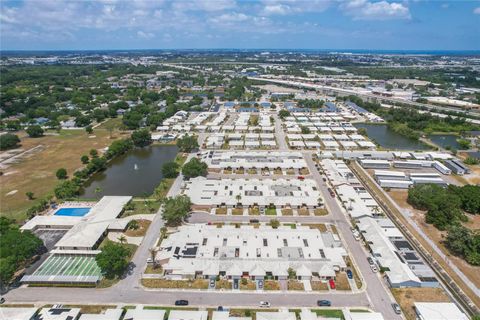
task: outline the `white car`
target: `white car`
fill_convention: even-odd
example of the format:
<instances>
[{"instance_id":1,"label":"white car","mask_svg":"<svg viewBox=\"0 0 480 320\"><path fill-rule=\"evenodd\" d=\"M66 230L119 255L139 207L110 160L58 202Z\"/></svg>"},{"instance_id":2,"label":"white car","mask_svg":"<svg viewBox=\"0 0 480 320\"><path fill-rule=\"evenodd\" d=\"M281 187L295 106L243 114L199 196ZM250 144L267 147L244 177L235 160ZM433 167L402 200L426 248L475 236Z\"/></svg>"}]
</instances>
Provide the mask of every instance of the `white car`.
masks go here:
<instances>
[{"instance_id":1,"label":"white car","mask_svg":"<svg viewBox=\"0 0 480 320\"><path fill-rule=\"evenodd\" d=\"M269 308L271 306L269 302L265 301L261 301L259 305L260 307L265 308Z\"/></svg>"},{"instance_id":2,"label":"white car","mask_svg":"<svg viewBox=\"0 0 480 320\"><path fill-rule=\"evenodd\" d=\"M378 269L376 265L370 265L371 269L374 273L378 272Z\"/></svg>"}]
</instances>

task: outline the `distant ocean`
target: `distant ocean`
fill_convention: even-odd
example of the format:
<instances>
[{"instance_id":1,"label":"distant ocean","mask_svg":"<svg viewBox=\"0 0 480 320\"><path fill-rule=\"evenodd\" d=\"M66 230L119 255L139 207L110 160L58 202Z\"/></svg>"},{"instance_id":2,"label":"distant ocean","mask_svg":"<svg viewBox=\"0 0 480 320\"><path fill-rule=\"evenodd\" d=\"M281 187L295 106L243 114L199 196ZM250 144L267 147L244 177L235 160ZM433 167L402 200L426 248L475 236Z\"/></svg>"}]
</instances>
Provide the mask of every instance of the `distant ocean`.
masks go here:
<instances>
[{"instance_id":1,"label":"distant ocean","mask_svg":"<svg viewBox=\"0 0 480 320\"><path fill-rule=\"evenodd\" d=\"M448 56L480 56L480 50L387 50L365 49L267 49L269 48L247 49L224 48L220 49L135 49L113 50L0 50L0 55L5 56L54 56L108 54L120 55L131 54L143 55L147 54L152 55L159 55L169 53L180 53L185 52L192 53L196 52L201 53L228 53L232 52L255 53L267 52L276 53L290 53L305 54L309 55L314 54L361 54L384 55L425 55Z\"/></svg>"}]
</instances>

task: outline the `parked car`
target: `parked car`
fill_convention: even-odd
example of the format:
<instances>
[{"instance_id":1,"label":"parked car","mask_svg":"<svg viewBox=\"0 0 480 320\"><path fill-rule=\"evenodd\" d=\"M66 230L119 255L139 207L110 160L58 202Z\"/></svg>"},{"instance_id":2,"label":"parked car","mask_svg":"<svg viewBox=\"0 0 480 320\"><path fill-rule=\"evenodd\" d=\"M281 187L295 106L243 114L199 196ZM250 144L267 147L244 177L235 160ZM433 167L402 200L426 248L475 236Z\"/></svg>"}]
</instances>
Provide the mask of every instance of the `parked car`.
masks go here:
<instances>
[{"instance_id":1,"label":"parked car","mask_svg":"<svg viewBox=\"0 0 480 320\"><path fill-rule=\"evenodd\" d=\"M210 286L210 287L214 288L215 286L216 281L215 278L210 278L209 282Z\"/></svg>"},{"instance_id":2,"label":"parked car","mask_svg":"<svg viewBox=\"0 0 480 320\"><path fill-rule=\"evenodd\" d=\"M370 265L371 269L374 273L378 272L378 269L376 265Z\"/></svg>"},{"instance_id":3,"label":"parked car","mask_svg":"<svg viewBox=\"0 0 480 320\"><path fill-rule=\"evenodd\" d=\"M395 313L397 314L401 314L401 310L399 305L396 303L392 303L392 307Z\"/></svg>"},{"instance_id":4,"label":"parked car","mask_svg":"<svg viewBox=\"0 0 480 320\"><path fill-rule=\"evenodd\" d=\"M265 301L260 301L259 306L263 308L269 308L271 306L269 302Z\"/></svg>"},{"instance_id":5,"label":"parked car","mask_svg":"<svg viewBox=\"0 0 480 320\"><path fill-rule=\"evenodd\" d=\"M217 311L224 311L224 310L223 306L218 306L217 309Z\"/></svg>"},{"instance_id":6,"label":"parked car","mask_svg":"<svg viewBox=\"0 0 480 320\"><path fill-rule=\"evenodd\" d=\"M328 188L328 192L330 193L331 197L335 197L335 195L334 191L330 188Z\"/></svg>"},{"instance_id":7,"label":"parked car","mask_svg":"<svg viewBox=\"0 0 480 320\"><path fill-rule=\"evenodd\" d=\"M259 223L259 220L257 219L250 219L249 222L252 223Z\"/></svg>"},{"instance_id":8,"label":"parked car","mask_svg":"<svg viewBox=\"0 0 480 320\"><path fill-rule=\"evenodd\" d=\"M176 300L175 303L176 306L187 306L189 304L188 300Z\"/></svg>"},{"instance_id":9,"label":"parked car","mask_svg":"<svg viewBox=\"0 0 480 320\"><path fill-rule=\"evenodd\" d=\"M298 176L297 178L300 180L304 180L306 178L303 176Z\"/></svg>"},{"instance_id":10,"label":"parked car","mask_svg":"<svg viewBox=\"0 0 480 320\"><path fill-rule=\"evenodd\" d=\"M0 297L0 304L6 303L5 302L5 298L4 297Z\"/></svg>"},{"instance_id":11,"label":"parked car","mask_svg":"<svg viewBox=\"0 0 480 320\"><path fill-rule=\"evenodd\" d=\"M374 265L375 264L372 258L371 257L367 257L367 260L370 265Z\"/></svg>"},{"instance_id":12,"label":"parked car","mask_svg":"<svg viewBox=\"0 0 480 320\"><path fill-rule=\"evenodd\" d=\"M335 281L332 279L330 279L329 282L330 289L334 289L336 288Z\"/></svg>"},{"instance_id":13,"label":"parked car","mask_svg":"<svg viewBox=\"0 0 480 320\"><path fill-rule=\"evenodd\" d=\"M351 270L349 268L346 272L347 276L349 279L353 279L353 274Z\"/></svg>"},{"instance_id":14,"label":"parked car","mask_svg":"<svg viewBox=\"0 0 480 320\"><path fill-rule=\"evenodd\" d=\"M331 302L328 300L318 300L317 302L317 306L331 306Z\"/></svg>"}]
</instances>

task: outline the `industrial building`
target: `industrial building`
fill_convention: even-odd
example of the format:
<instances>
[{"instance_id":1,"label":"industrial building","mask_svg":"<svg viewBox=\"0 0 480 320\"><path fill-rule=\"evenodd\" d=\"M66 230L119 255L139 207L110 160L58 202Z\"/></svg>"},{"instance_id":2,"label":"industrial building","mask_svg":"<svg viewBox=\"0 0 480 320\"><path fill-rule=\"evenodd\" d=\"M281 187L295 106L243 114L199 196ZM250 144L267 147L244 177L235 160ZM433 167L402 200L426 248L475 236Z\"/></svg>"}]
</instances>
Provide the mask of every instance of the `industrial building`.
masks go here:
<instances>
[{"instance_id":1,"label":"industrial building","mask_svg":"<svg viewBox=\"0 0 480 320\"><path fill-rule=\"evenodd\" d=\"M362 167L366 169L389 169L390 167L390 162L386 160L366 159L360 159L359 162Z\"/></svg>"},{"instance_id":2,"label":"industrial building","mask_svg":"<svg viewBox=\"0 0 480 320\"><path fill-rule=\"evenodd\" d=\"M293 169L300 169L308 167L300 152L260 151L234 151L236 152L228 151L221 152L219 151L206 151L201 154L200 158L207 164L209 169L266 169L271 170L278 169L282 170Z\"/></svg>"}]
</instances>

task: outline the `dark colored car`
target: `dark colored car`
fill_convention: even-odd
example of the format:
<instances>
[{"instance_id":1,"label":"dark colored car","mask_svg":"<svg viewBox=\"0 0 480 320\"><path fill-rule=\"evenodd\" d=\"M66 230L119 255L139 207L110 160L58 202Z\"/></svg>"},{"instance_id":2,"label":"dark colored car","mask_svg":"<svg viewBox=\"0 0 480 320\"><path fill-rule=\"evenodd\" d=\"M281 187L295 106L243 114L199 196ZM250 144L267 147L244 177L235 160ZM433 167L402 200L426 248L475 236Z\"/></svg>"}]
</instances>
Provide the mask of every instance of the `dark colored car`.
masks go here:
<instances>
[{"instance_id":1,"label":"dark colored car","mask_svg":"<svg viewBox=\"0 0 480 320\"><path fill-rule=\"evenodd\" d=\"M317 303L318 306L331 306L331 302L328 300L318 300Z\"/></svg>"},{"instance_id":2,"label":"dark colored car","mask_svg":"<svg viewBox=\"0 0 480 320\"><path fill-rule=\"evenodd\" d=\"M257 219L250 219L250 223L259 223L259 220Z\"/></svg>"},{"instance_id":3,"label":"dark colored car","mask_svg":"<svg viewBox=\"0 0 480 320\"><path fill-rule=\"evenodd\" d=\"M353 279L353 274L351 270L347 270L346 272L347 276L349 279Z\"/></svg>"},{"instance_id":4,"label":"dark colored car","mask_svg":"<svg viewBox=\"0 0 480 320\"><path fill-rule=\"evenodd\" d=\"M175 303L176 306L187 306L189 304L188 300L176 300Z\"/></svg>"}]
</instances>

